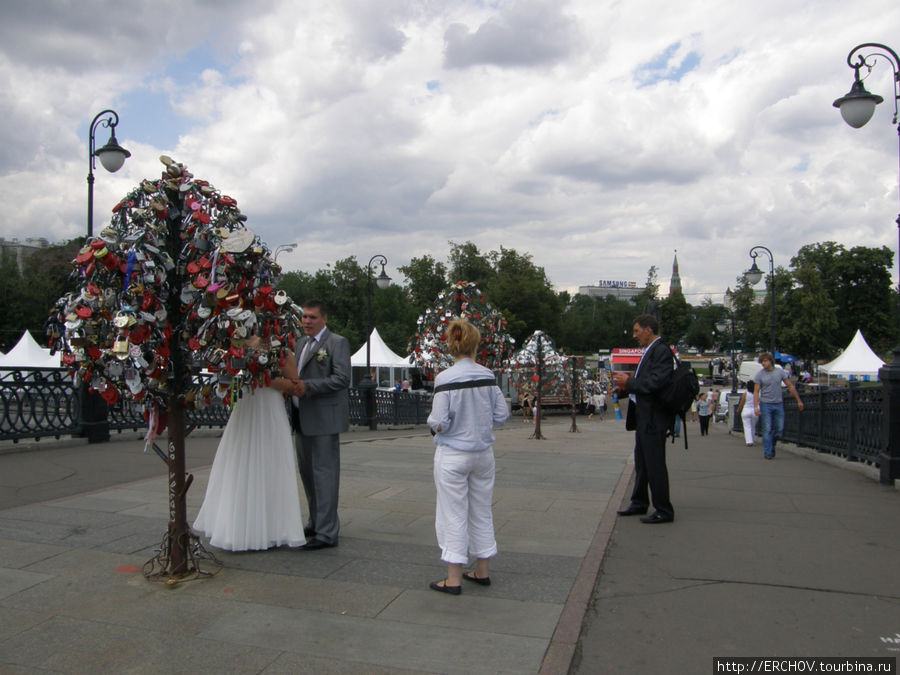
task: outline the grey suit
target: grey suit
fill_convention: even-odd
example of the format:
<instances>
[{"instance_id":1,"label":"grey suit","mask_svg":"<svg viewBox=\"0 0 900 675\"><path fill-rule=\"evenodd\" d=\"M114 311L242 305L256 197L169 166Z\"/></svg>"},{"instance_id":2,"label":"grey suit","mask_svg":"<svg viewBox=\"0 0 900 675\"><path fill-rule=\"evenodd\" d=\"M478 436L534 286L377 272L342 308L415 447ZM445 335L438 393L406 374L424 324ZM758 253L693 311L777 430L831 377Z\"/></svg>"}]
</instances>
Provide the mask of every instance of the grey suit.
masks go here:
<instances>
[{"instance_id":1,"label":"grey suit","mask_svg":"<svg viewBox=\"0 0 900 675\"><path fill-rule=\"evenodd\" d=\"M337 544L339 530L338 507L340 468L340 449L339 434L349 428L349 401L348 390L351 372L349 343L345 338L333 333L326 328L317 344L306 355L303 350L311 338L305 337L298 342L296 349L299 376L306 386L306 393L299 401L299 428L295 440L300 475L308 502L309 516L305 529L314 532L314 538L327 544Z\"/></svg>"}]
</instances>

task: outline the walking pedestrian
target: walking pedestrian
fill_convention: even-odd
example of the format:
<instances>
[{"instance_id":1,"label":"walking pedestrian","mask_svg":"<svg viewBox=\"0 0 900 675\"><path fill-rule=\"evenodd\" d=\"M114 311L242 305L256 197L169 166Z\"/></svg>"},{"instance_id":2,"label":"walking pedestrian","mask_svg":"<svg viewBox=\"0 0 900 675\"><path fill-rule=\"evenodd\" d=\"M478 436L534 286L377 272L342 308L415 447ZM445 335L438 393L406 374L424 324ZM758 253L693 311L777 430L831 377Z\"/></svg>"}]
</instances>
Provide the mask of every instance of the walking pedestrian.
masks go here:
<instances>
[{"instance_id":1,"label":"walking pedestrian","mask_svg":"<svg viewBox=\"0 0 900 675\"><path fill-rule=\"evenodd\" d=\"M783 382L788 390L795 399L800 412L804 411L804 405L795 387L781 367L775 365L773 355L767 352L759 355L759 361L764 367L754 375L754 382L759 386L754 399L754 411L757 417L761 417L762 421L763 447L765 459L771 459L775 458L775 445L777 440L781 438L784 425L784 415L783 396L781 384Z\"/></svg>"}]
</instances>

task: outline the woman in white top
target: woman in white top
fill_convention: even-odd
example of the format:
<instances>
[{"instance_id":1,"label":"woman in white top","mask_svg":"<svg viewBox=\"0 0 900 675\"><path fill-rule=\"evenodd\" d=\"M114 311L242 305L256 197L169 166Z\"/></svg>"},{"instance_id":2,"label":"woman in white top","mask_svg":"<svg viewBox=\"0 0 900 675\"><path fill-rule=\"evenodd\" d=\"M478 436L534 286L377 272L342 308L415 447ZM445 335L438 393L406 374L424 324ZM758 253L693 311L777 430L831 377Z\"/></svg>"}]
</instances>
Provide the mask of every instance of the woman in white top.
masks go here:
<instances>
[{"instance_id":1,"label":"woman in white top","mask_svg":"<svg viewBox=\"0 0 900 675\"><path fill-rule=\"evenodd\" d=\"M497 553L491 510L495 468L492 446L494 441L493 428L501 426L509 417L507 405L491 371L475 363L475 353L480 341L479 331L468 321L458 319L451 322L447 331L447 343L449 351L456 361L455 365L440 373L435 380L433 404L427 423L435 434L434 478L437 494L435 527L442 560L447 563L447 577L429 584L434 591L457 595L461 594L461 578L483 586L490 585L489 559ZM476 559L475 570L462 575L462 569L471 553Z\"/></svg>"},{"instance_id":2,"label":"woman in white top","mask_svg":"<svg viewBox=\"0 0 900 675\"><path fill-rule=\"evenodd\" d=\"M754 440L759 419L754 412L754 391L755 383L751 381L747 383L747 389L737 406L737 412L741 416L745 438L746 445L751 448L754 444Z\"/></svg>"}]
</instances>

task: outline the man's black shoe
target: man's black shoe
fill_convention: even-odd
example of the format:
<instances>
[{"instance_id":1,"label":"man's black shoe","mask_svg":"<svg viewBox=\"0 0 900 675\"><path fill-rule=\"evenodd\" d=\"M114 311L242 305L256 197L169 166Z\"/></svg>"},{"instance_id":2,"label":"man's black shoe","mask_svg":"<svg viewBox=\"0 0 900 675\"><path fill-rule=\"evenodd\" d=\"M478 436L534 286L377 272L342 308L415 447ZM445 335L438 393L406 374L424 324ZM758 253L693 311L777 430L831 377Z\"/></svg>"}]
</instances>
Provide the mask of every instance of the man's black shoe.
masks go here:
<instances>
[{"instance_id":1,"label":"man's black shoe","mask_svg":"<svg viewBox=\"0 0 900 675\"><path fill-rule=\"evenodd\" d=\"M327 543L317 539L312 539L304 545L299 548L302 550L316 550L338 546L336 543Z\"/></svg>"},{"instance_id":2,"label":"man's black shoe","mask_svg":"<svg viewBox=\"0 0 900 675\"><path fill-rule=\"evenodd\" d=\"M630 506L627 508L622 510L616 511L618 515L622 516L643 515L647 513L648 509L645 507Z\"/></svg>"},{"instance_id":3,"label":"man's black shoe","mask_svg":"<svg viewBox=\"0 0 900 675\"><path fill-rule=\"evenodd\" d=\"M670 516L664 515L658 512L655 512L649 516L640 519L641 523L651 524L670 523L674 521L674 517Z\"/></svg>"}]
</instances>

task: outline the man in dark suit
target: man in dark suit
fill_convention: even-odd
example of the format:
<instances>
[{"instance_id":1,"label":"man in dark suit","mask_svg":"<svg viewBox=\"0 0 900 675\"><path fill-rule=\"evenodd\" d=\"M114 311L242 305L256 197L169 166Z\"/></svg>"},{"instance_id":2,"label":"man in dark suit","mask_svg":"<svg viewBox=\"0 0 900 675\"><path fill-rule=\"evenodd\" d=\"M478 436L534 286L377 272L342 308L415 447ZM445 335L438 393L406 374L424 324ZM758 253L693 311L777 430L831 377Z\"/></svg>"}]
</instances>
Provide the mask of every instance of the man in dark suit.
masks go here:
<instances>
[{"instance_id":1,"label":"man in dark suit","mask_svg":"<svg viewBox=\"0 0 900 675\"><path fill-rule=\"evenodd\" d=\"M659 402L657 395L671 382L674 372L674 359L672 351L658 336L658 323L655 317L645 314L634 319L633 336L645 350L633 377L628 373L615 373L613 377L616 385L630 397L626 419L626 429L636 431L634 454L635 471L634 486L629 507L618 512L621 516L642 515L647 513L651 496L655 512L649 516L641 518L641 522L651 524L673 522L674 510L669 497L669 486L665 455L666 432L673 424L673 414L666 411Z\"/></svg>"},{"instance_id":2,"label":"man in dark suit","mask_svg":"<svg viewBox=\"0 0 900 675\"><path fill-rule=\"evenodd\" d=\"M340 470L340 447L339 434L349 429L349 388L351 371L349 343L346 339L327 330L327 310L321 301L311 300L303 305L302 325L305 335L296 346L297 371L299 380L294 389L298 426L295 440L300 475L308 502L309 518L303 532L308 540L303 549L312 550L336 546L338 542L339 520L337 511Z\"/></svg>"}]
</instances>

